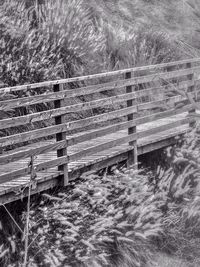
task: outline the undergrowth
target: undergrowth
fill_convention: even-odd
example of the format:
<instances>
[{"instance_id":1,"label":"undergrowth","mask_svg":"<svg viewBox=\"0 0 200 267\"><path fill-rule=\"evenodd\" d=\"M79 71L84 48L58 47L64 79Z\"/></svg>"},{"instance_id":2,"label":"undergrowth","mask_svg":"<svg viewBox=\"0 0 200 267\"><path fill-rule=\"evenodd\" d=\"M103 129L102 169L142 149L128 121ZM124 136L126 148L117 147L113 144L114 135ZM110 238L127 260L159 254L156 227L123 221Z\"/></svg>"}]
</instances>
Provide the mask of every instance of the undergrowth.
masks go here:
<instances>
[{"instance_id":1,"label":"undergrowth","mask_svg":"<svg viewBox=\"0 0 200 267\"><path fill-rule=\"evenodd\" d=\"M200 154L200 144L199 140L200 136L200 129L199 126L192 130L187 134L182 146L176 149L170 169L173 169L173 175L170 176L171 171L160 172L158 188L165 188L165 213L163 219L163 231L164 233L162 242L162 247L164 251L174 254L180 258L185 259L193 263L200 263L199 254L200 256L200 229L199 225L200 215L199 205L200 201L200 160L199 162Z\"/></svg>"},{"instance_id":2,"label":"undergrowth","mask_svg":"<svg viewBox=\"0 0 200 267\"><path fill-rule=\"evenodd\" d=\"M150 245L151 238L157 236L161 230L160 222L161 216L161 212L152 197L151 189L148 185L148 180L146 176L129 171L116 171L116 175L105 175L101 177L95 174L83 177L81 182L71 184L71 188L66 192L61 192L56 196L44 195L44 199L36 209L32 209L30 219L30 242L34 240L29 251L29 258L30 266L52 266L123 266L143 266L152 259L153 248ZM20 249L20 241L18 247ZM12 263L12 256L10 260Z\"/></svg>"},{"instance_id":3,"label":"undergrowth","mask_svg":"<svg viewBox=\"0 0 200 267\"><path fill-rule=\"evenodd\" d=\"M171 159L167 169L158 167L156 172L141 171L112 168L112 174L105 173L101 175L90 173L83 175L79 181L71 182L67 190L64 189L55 194L44 194L42 200L39 204L32 206L30 215L29 252L29 266L135 266L146 266L154 266L156 252L164 252L188 262L188 266L194 264L199 264L200 246L199 247L200 235L199 223L200 217L199 210L200 198L199 191L200 185L199 174L199 156L200 150L199 141L200 131L198 127L189 132L182 143L174 149L168 149L167 155ZM3 266L18 266L23 258L23 234L14 226L7 234L7 242L5 242L5 234L1 248L1 262ZM6 223L2 221L0 234L3 238L3 230ZM26 216L24 212L21 219L22 226Z\"/></svg>"},{"instance_id":4,"label":"undergrowth","mask_svg":"<svg viewBox=\"0 0 200 267\"><path fill-rule=\"evenodd\" d=\"M200 198L199 191L200 149L199 140L200 132L198 128L191 131L182 145L174 151L169 151L170 163L167 169L158 167L156 173L139 172L124 169L118 170L114 168L112 175L106 173L102 176L93 174L83 176L78 182L71 183L69 188L53 195L46 195L40 204L32 207L30 214L29 253L29 266L125 266L145 266L153 261L155 250L167 252L192 262L199 262L200 249L199 210ZM141 24L137 29L109 22L94 15L94 11L81 0L65 1L50 1L44 0L40 6L31 4L28 8L24 1L5 0L0 6L0 81L9 86L62 78L108 70L113 70L125 67L166 62L180 57L175 45L171 43L168 35ZM24 238L23 227L25 223L26 213L21 216L15 215L21 227L17 227L12 218L8 215L8 221L0 219L0 266L21 266L24 257L23 246ZM13 110L5 112L0 111L0 118L7 118L14 114ZM14 115L24 115L33 111L25 108L16 111ZM15 97L15 95L0 95L1 100ZM36 111L47 109L49 106L37 106ZM72 89L78 87L78 84L72 84ZM20 97L30 96L25 92ZM36 94L30 90L30 95Z\"/></svg>"}]
</instances>

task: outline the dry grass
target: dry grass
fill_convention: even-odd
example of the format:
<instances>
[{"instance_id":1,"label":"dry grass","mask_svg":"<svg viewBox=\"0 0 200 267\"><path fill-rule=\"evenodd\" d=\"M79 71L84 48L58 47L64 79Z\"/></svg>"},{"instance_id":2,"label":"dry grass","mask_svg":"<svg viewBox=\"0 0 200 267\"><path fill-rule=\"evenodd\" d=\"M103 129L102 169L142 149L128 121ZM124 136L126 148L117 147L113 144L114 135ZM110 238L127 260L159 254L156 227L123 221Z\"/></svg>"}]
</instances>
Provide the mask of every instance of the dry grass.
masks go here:
<instances>
[{"instance_id":1,"label":"dry grass","mask_svg":"<svg viewBox=\"0 0 200 267\"><path fill-rule=\"evenodd\" d=\"M147 262L151 260L154 252L154 243L151 238L159 236L161 242L169 252L172 247L176 257L187 259L198 258L199 253L198 238L195 239L195 233L199 233L198 223L192 224L195 218L199 219L199 200L194 198L200 193L194 189L199 189L199 146L198 137L187 138L184 146L176 152L176 158L169 170L159 170L154 179L154 184L149 183L149 174L141 176L133 172L126 173L126 169L121 172L115 171L115 175L99 177L93 174L68 192L65 191L55 196L46 196L49 200L31 211L31 226L30 237L34 240L32 249L29 255L29 263L42 262L44 266L48 264L53 267L74 262L74 266L115 266L124 267L143 266ZM131 66L160 63L179 58L179 54L175 46L170 41L169 35L139 24L136 29L123 24L119 25L114 21L110 23L104 19L100 19L82 0L64 1L46 1L39 7L33 5L28 11L23 1L5 0L5 4L0 5L1 38L0 43L0 78L5 84L12 85L71 76ZM20 251L22 247L20 238L13 234L16 230L13 225L8 231L4 231L5 221L0 227L0 233L4 244L0 248L0 258L2 266L8 266L11 262L15 267L23 257ZM161 254L156 257L156 261L153 266L178 266L185 263L181 260ZM1 113L1 118L7 117L11 114ZM80 85L73 84L72 89Z\"/></svg>"},{"instance_id":2,"label":"dry grass","mask_svg":"<svg viewBox=\"0 0 200 267\"><path fill-rule=\"evenodd\" d=\"M151 266L149 267L197 267L200 265L194 264L191 265L190 263L180 259L173 256L171 256L163 254L158 253L155 257L155 263Z\"/></svg>"},{"instance_id":3,"label":"dry grass","mask_svg":"<svg viewBox=\"0 0 200 267\"><path fill-rule=\"evenodd\" d=\"M75 264L72 266L90 266L141 267L151 263L148 267L177 267L181 266L190 267L199 266L199 257L200 253L199 240L200 233L199 224L200 216L199 209L200 205L199 190L200 186L199 173L199 160L200 148L199 137L200 133L199 129L194 129L186 138L182 146L176 148L171 166L168 170L158 169L152 180L151 173L138 173L133 170L120 170L113 168L113 176L106 173L102 176L91 174L84 176L82 181L74 184L68 191L64 190L55 195L46 195L43 201L31 211L30 226L30 238L37 241L32 243L29 253L29 261L37 265L42 262L44 267L48 263L51 267ZM2 266L7 266L11 262L16 263L16 257L12 255L12 247L9 242L16 242L17 253L19 262L19 251L21 247L21 241L15 237L6 243L9 249ZM6 250L7 246L2 248Z\"/></svg>"}]
</instances>

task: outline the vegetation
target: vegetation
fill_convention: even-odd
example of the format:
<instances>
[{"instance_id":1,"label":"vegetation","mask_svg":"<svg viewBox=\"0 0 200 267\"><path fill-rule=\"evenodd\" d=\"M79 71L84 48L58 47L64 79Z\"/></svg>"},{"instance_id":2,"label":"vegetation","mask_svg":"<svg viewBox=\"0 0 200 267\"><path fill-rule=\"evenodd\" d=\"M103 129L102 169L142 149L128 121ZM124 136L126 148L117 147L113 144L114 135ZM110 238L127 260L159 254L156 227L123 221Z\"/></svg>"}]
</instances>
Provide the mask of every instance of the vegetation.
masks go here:
<instances>
[{"instance_id":1,"label":"vegetation","mask_svg":"<svg viewBox=\"0 0 200 267\"><path fill-rule=\"evenodd\" d=\"M169 166L165 168L158 167L156 172L139 171L113 168L112 173L84 175L79 181L70 183L70 189L51 195L45 194L40 203L33 204L29 213L29 246L24 253L24 241L27 237L22 229L27 222L27 211L20 215L11 215L5 206L0 209L5 212L7 222L0 217L0 266L22 266L24 259L24 254L28 252L28 266L125 266L145 267L156 266L156 252L168 253L182 259L192 266L199 265L200 259L199 203L200 199L199 191L200 187L199 173L200 142L199 144L200 129L197 127L188 134L180 147L168 150ZM164 62L198 53L198 36L194 32L198 30L199 14L199 6L197 2L190 3L190 12L194 13L193 20L194 30L190 34L188 24L188 16L183 17L181 13L177 17L177 9L180 5L180 1L171 1L167 5L162 1L127 1L113 5L113 1L91 1L75 0L71 1L63 0L24 1L4 0L0 5L0 81L9 86L36 82L122 68L126 67ZM10 112L0 112L0 118L10 117ZM31 110L18 110L18 112L27 113ZM195 35L195 44L190 42ZM7 94L0 97L14 97ZM188 46L184 44L189 39ZM183 6L182 12L186 12Z\"/></svg>"},{"instance_id":2,"label":"vegetation","mask_svg":"<svg viewBox=\"0 0 200 267\"><path fill-rule=\"evenodd\" d=\"M139 22L140 15L136 26L133 16L127 21L128 0L124 7L126 9L121 9L121 4L112 6L112 1L102 1L98 4L94 1L73 0L73 1L61 0L52 1L46 0L39 1L11 0L4 0L0 5L0 32L1 36L0 43L0 83L3 82L5 86L12 86L74 76L114 70L126 67L164 62L180 58L180 54L175 43L171 41L168 34L151 27L148 23ZM13 116L19 116L45 110L51 107L51 103L39 104L7 111L0 111L0 118L4 119ZM3 136L42 127L48 123L46 121L13 128L12 129L0 131L0 135ZM53 88L41 88L43 89L18 92L10 94L0 94L0 99L10 99L43 93ZM69 88L74 88L79 86L79 84L69 84ZM79 103L88 99L76 99L72 101ZM131 4L130 10L134 11L134 5ZM115 15L112 15L113 8L116 9ZM89 110L86 114L80 114L81 117L88 115ZM97 113L105 111L99 109ZM108 21L108 16L113 18ZM130 21L133 23L131 27Z\"/></svg>"},{"instance_id":3,"label":"vegetation","mask_svg":"<svg viewBox=\"0 0 200 267\"><path fill-rule=\"evenodd\" d=\"M86 5L83 0L63 1L33 1L27 6L27 1L22 1L6 0L0 7L1 38L0 43L0 81L9 86L42 81L50 79L71 77L71 76L120 68L124 67L169 61L180 56L175 46L167 34L156 30L144 23L138 23L137 27L124 25L122 22L126 12L123 17L116 11L118 22L101 17L98 11L98 5L94 5L95 1L90 1ZM104 14L108 13L109 17L113 17L108 6L104 5L103 1L99 8L102 7ZM115 7L118 11L121 9Z\"/></svg>"},{"instance_id":4,"label":"vegetation","mask_svg":"<svg viewBox=\"0 0 200 267\"><path fill-rule=\"evenodd\" d=\"M86 174L79 181L70 183L70 189L51 195L45 193L39 204L32 204L30 215L29 248L29 266L123 266L156 266L157 252L168 253L183 260L192 266L198 266L200 261L199 256L200 249L199 244L199 190L200 186L199 173L199 162L200 146L199 142L200 128L195 128L186 136L182 145L167 151L169 159L170 167L166 169L159 167L153 172L139 171L113 168L112 173L96 174ZM1 246L1 264L7 266L18 266L23 260L23 236L19 228L25 223L26 213L20 218L21 222L18 228L13 222L11 229L4 231L9 228L1 220L1 240L4 241Z\"/></svg>"}]
</instances>

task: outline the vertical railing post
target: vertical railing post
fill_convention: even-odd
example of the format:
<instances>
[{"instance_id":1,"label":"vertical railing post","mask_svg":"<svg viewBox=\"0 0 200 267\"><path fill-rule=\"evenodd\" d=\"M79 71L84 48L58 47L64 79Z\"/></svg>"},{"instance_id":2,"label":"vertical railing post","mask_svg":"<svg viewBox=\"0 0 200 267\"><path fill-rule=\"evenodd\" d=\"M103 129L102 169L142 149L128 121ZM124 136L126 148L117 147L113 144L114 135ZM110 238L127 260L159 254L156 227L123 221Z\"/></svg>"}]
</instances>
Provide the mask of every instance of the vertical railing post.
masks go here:
<instances>
[{"instance_id":1,"label":"vertical railing post","mask_svg":"<svg viewBox=\"0 0 200 267\"><path fill-rule=\"evenodd\" d=\"M192 74L187 75L187 79L191 81L194 81L194 73L190 73ZM195 108L195 106L193 109L189 110L189 115L194 115L196 111ZM187 63L186 66L186 68L192 68L192 64L191 63ZM195 122L190 122L189 125L190 127L194 127L195 126ZM190 86L191 90L190 91L194 92L194 85ZM196 98L195 99L196 101Z\"/></svg>"},{"instance_id":2,"label":"vertical railing post","mask_svg":"<svg viewBox=\"0 0 200 267\"><path fill-rule=\"evenodd\" d=\"M59 166L58 165L58 170L63 172L63 184L65 187L68 183L68 165L66 162L66 164ZM55 100L54 103L55 108L59 108L65 106L65 100L63 99L59 100ZM55 117L55 123L56 125L61 124L65 122L65 115L63 115ZM56 133L56 141L66 140L66 132ZM57 150L57 157L67 156L67 147ZM54 92L62 91L64 89L63 84L55 84L53 88Z\"/></svg>"},{"instance_id":3,"label":"vertical railing post","mask_svg":"<svg viewBox=\"0 0 200 267\"><path fill-rule=\"evenodd\" d=\"M130 167L134 165L135 168L137 168L137 157L138 159L137 150L137 140L129 142L129 146L135 147L133 149L128 152L127 167ZM128 135L130 135L136 133L136 126L133 126L128 128ZM126 93L131 93L133 90L133 86L129 85L131 86L126 86ZM125 75L125 79L131 79L132 75L132 73L131 72L127 72ZM134 119L133 113L132 113L127 116L128 121L130 121ZM127 103L127 107L129 107L133 106L133 100L128 100Z\"/></svg>"}]
</instances>

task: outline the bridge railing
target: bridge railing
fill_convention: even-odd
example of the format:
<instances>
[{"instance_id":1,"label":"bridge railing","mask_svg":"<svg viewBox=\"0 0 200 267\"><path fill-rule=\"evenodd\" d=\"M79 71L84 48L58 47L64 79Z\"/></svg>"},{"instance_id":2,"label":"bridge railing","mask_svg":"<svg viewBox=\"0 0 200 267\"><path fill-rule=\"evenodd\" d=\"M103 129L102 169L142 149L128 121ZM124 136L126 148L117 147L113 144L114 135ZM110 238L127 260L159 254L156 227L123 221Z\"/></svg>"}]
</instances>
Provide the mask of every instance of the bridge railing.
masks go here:
<instances>
[{"instance_id":1,"label":"bridge railing","mask_svg":"<svg viewBox=\"0 0 200 267\"><path fill-rule=\"evenodd\" d=\"M30 157L35 156L39 157L35 160L35 172L41 172L45 170L51 174L53 168L58 168L58 174L62 176L64 185L68 184L68 162L75 162L87 156L99 153L125 143L129 144L128 165L137 164L137 140L173 128L186 124L191 123L191 119L187 117L182 118L175 122L171 122L138 132L137 126L185 112L194 112L194 108L188 100L182 95L168 93L175 87L181 90L189 88L192 94L198 92L200 81L200 58L186 60L141 67L132 68L86 76L4 88L0 88L0 147L1 151L0 158L0 180L1 184L26 175L30 173L30 168L27 164ZM110 139L110 135L121 131L127 131L127 135L117 136ZM87 141L91 141L89 147L85 147L81 144ZM96 142L100 138L105 137L105 141L100 143ZM70 146L74 148L72 152L67 153Z\"/></svg>"}]
</instances>

